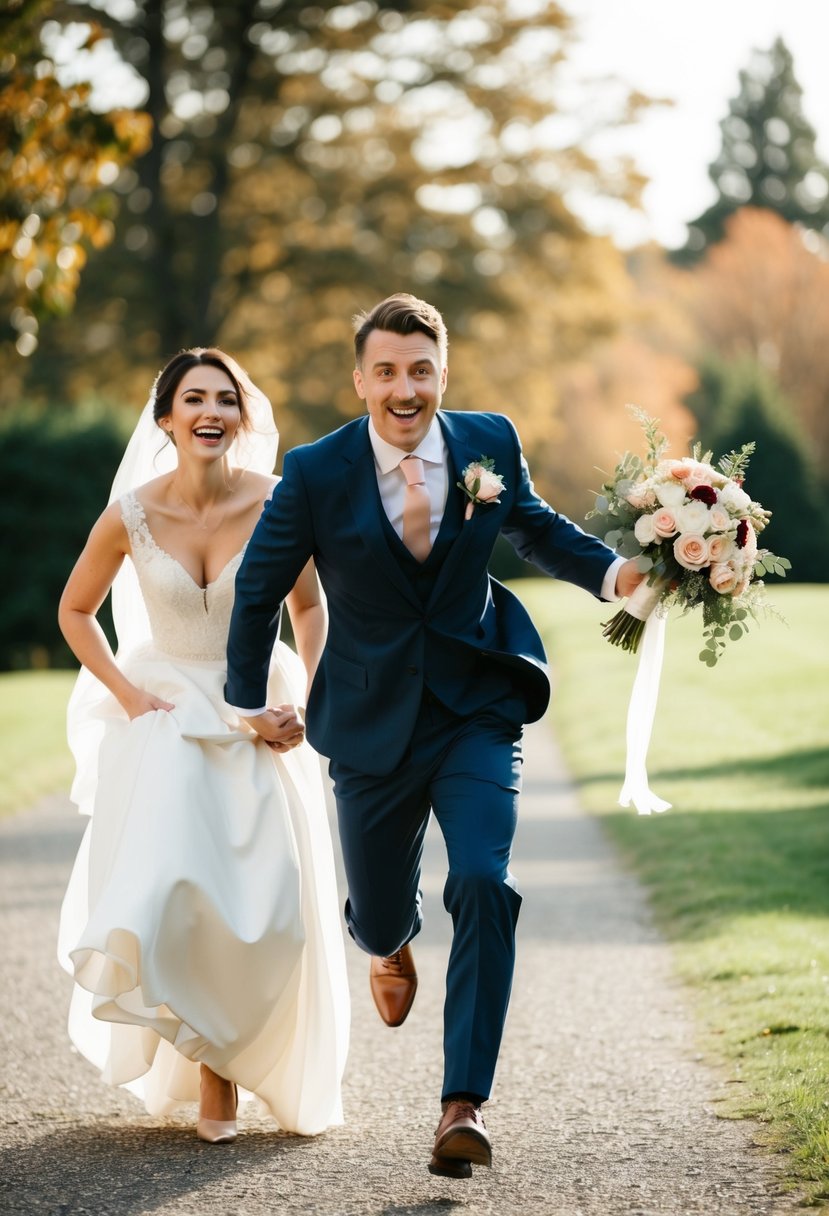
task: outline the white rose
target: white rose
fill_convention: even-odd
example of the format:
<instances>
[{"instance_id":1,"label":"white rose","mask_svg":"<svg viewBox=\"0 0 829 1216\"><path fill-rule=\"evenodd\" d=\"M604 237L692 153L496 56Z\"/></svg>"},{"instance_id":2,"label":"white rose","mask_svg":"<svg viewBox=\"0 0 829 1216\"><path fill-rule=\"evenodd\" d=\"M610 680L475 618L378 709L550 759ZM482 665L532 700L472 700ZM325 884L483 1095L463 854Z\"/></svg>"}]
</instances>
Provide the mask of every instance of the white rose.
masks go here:
<instances>
[{"instance_id":1,"label":"white rose","mask_svg":"<svg viewBox=\"0 0 829 1216\"><path fill-rule=\"evenodd\" d=\"M625 497L627 502L636 509L654 506L656 501L653 491L647 483L641 483L634 486Z\"/></svg>"},{"instance_id":2,"label":"white rose","mask_svg":"<svg viewBox=\"0 0 829 1216\"><path fill-rule=\"evenodd\" d=\"M694 500L677 508L674 513L677 525L682 533L704 534L710 525L710 512L708 506L703 502Z\"/></svg>"},{"instance_id":3,"label":"white rose","mask_svg":"<svg viewBox=\"0 0 829 1216\"><path fill-rule=\"evenodd\" d=\"M683 502L685 498L685 490L683 486L677 482L673 481L655 486L655 494L660 504L665 507L674 508L679 507Z\"/></svg>"},{"instance_id":4,"label":"white rose","mask_svg":"<svg viewBox=\"0 0 829 1216\"><path fill-rule=\"evenodd\" d=\"M642 514L636 521L634 528L634 535L641 545L646 545L650 543L655 539L655 535L653 523L653 515L649 514Z\"/></svg>"},{"instance_id":5,"label":"white rose","mask_svg":"<svg viewBox=\"0 0 829 1216\"><path fill-rule=\"evenodd\" d=\"M748 494L733 482L728 482L720 492L720 500L727 509L733 514L746 512L751 504L751 500Z\"/></svg>"},{"instance_id":6,"label":"white rose","mask_svg":"<svg viewBox=\"0 0 829 1216\"><path fill-rule=\"evenodd\" d=\"M718 503L710 508L709 523L710 528L718 532L723 532L728 530L732 525L732 521L727 511Z\"/></svg>"}]
</instances>

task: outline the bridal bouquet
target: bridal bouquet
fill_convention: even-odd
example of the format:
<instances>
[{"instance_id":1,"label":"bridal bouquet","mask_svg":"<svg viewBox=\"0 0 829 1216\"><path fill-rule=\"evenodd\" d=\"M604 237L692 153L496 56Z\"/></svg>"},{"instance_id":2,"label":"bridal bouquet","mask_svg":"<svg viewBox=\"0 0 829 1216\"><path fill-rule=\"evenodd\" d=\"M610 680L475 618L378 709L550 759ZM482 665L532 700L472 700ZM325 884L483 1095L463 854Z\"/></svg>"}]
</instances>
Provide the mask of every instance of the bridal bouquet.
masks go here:
<instances>
[{"instance_id":1,"label":"bridal bouquet","mask_svg":"<svg viewBox=\"0 0 829 1216\"><path fill-rule=\"evenodd\" d=\"M755 443L748 443L712 464L713 454L695 446L692 457L665 459L667 441L657 428L658 420L631 406L631 410L643 428L647 444L646 459L626 451L587 517L596 519L605 542L626 558L636 558L640 569L649 576L603 630L610 642L636 653L647 619L656 608L662 614L676 604L685 612L701 607L705 643L699 658L709 666L715 665L728 639L736 640L748 630L747 620L764 607L762 575L770 572L784 577L791 562L758 547L758 539L771 515L742 488Z\"/></svg>"}]
</instances>

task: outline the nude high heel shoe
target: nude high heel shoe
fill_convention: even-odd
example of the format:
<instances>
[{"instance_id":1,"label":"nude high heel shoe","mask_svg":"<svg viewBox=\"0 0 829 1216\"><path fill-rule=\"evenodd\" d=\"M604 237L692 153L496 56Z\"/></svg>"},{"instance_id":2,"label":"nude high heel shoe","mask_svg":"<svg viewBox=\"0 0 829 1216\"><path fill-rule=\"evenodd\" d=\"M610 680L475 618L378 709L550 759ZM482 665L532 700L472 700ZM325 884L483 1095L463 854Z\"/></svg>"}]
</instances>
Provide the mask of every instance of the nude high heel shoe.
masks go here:
<instances>
[{"instance_id":1,"label":"nude high heel shoe","mask_svg":"<svg viewBox=\"0 0 829 1216\"><path fill-rule=\"evenodd\" d=\"M237 1125L236 1120L216 1120L203 1117L200 1112L197 1124L197 1137L207 1143L213 1144L230 1143L237 1138ZM236 1084L233 1085L235 1102L238 1107L238 1090Z\"/></svg>"}]
</instances>

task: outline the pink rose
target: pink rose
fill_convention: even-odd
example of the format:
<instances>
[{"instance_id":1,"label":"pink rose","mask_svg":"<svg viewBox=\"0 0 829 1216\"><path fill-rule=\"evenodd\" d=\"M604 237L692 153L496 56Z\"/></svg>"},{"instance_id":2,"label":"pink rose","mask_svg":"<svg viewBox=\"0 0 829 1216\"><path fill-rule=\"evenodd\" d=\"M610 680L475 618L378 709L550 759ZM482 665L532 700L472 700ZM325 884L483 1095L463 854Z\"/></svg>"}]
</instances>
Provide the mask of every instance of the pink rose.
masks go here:
<instances>
[{"instance_id":1,"label":"pink rose","mask_svg":"<svg viewBox=\"0 0 829 1216\"><path fill-rule=\"evenodd\" d=\"M501 476L485 468L480 463L474 463L469 465L465 471L464 477L465 485L478 501L484 503L496 501L505 487ZM477 481L479 483L477 490L473 489Z\"/></svg>"},{"instance_id":2,"label":"pink rose","mask_svg":"<svg viewBox=\"0 0 829 1216\"><path fill-rule=\"evenodd\" d=\"M707 540L702 536L692 533L684 533L674 541L673 550L675 558L680 565L689 570L699 570L708 565L709 561Z\"/></svg>"},{"instance_id":3,"label":"pink rose","mask_svg":"<svg viewBox=\"0 0 829 1216\"><path fill-rule=\"evenodd\" d=\"M712 588L719 594L733 594L739 581L737 572L732 562L716 562L711 565L709 576L709 582Z\"/></svg>"},{"instance_id":4,"label":"pink rose","mask_svg":"<svg viewBox=\"0 0 829 1216\"><path fill-rule=\"evenodd\" d=\"M480 485L477 496L481 502L491 502L498 498L504 487L501 476L485 469L480 476Z\"/></svg>"},{"instance_id":5,"label":"pink rose","mask_svg":"<svg viewBox=\"0 0 829 1216\"><path fill-rule=\"evenodd\" d=\"M653 530L656 536L664 539L673 536L679 531L674 514L670 509L663 507L656 511L652 516Z\"/></svg>"},{"instance_id":6,"label":"pink rose","mask_svg":"<svg viewBox=\"0 0 829 1216\"><path fill-rule=\"evenodd\" d=\"M708 542L709 556L711 562L718 563L722 563L726 561L731 557L735 550L734 542L726 535L720 534L709 538Z\"/></svg>"}]
</instances>

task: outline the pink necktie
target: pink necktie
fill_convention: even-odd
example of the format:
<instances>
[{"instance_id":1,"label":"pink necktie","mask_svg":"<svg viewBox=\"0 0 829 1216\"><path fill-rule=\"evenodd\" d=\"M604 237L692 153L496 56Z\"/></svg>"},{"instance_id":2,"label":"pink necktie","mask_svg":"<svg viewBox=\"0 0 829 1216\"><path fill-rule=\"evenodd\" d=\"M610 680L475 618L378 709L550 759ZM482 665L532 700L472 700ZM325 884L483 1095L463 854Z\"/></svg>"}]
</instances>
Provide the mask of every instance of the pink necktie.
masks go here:
<instances>
[{"instance_id":1,"label":"pink necktie","mask_svg":"<svg viewBox=\"0 0 829 1216\"><path fill-rule=\"evenodd\" d=\"M425 484L425 473L422 459L412 456L407 456L399 463L407 482L404 499L403 514L403 542L415 558L421 562L425 560L431 549L430 527L431 517L431 500Z\"/></svg>"}]
</instances>

